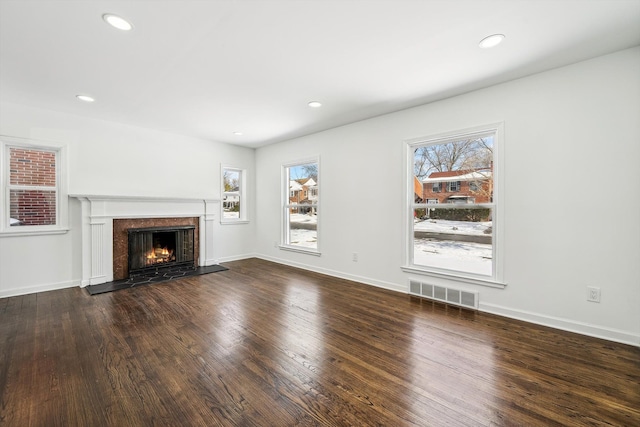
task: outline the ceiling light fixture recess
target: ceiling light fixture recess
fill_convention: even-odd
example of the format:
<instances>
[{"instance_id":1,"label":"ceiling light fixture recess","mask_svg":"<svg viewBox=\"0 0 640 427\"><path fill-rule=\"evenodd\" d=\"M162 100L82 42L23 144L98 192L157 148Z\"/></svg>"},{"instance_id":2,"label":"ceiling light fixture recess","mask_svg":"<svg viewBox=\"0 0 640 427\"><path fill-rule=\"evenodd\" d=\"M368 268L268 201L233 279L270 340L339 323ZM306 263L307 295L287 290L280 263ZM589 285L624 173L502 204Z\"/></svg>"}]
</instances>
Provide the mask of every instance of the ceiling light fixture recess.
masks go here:
<instances>
[{"instance_id":1,"label":"ceiling light fixture recess","mask_svg":"<svg viewBox=\"0 0 640 427\"><path fill-rule=\"evenodd\" d=\"M84 102L86 102L90 103L95 101L96 100L92 97L87 95L76 95L76 98Z\"/></svg>"},{"instance_id":2,"label":"ceiling light fixture recess","mask_svg":"<svg viewBox=\"0 0 640 427\"><path fill-rule=\"evenodd\" d=\"M312 101L308 103L308 106L312 108L318 108L322 106L322 105L323 104L318 101Z\"/></svg>"},{"instance_id":3,"label":"ceiling light fixture recess","mask_svg":"<svg viewBox=\"0 0 640 427\"><path fill-rule=\"evenodd\" d=\"M123 31L128 31L132 29L133 25L122 17L112 14L107 13L102 15L103 20L113 27Z\"/></svg>"},{"instance_id":4,"label":"ceiling light fixture recess","mask_svg":"<svg viewBox=\"0 0 640 427\"><path fill-rule=\"evenodd\" d=\"M489 36L488 36L481 40L479 44L479 47L485 49L494 47L501 43L504 39L506 35L500 34L494 34Z\"/></svg>"}]
</instances>

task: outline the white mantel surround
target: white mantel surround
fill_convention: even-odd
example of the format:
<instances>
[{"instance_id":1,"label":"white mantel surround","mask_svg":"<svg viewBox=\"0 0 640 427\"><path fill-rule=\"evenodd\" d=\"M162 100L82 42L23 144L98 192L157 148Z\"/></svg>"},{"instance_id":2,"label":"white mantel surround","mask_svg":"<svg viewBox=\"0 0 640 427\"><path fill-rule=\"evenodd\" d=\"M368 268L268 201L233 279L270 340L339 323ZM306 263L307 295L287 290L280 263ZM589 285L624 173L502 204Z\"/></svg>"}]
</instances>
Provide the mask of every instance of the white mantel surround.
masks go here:
<instances>
[{"instance_id":1,"label":"white mantel surround","mask_svg":"<svg viewBox=\"0 0 640 427\"><path fill-rule=\"evenodd\" d=\"M196 265L207 266L218 263L213 257L214 231L214 222L220 208L220 200L210 199L193 199L117 196L85 195L70 195L81 202L82 216L82 279L81 286L94 285L113 281L113 219L143 218L194 217L199 217L199 258Z\"/></svg>"}]
</instances>

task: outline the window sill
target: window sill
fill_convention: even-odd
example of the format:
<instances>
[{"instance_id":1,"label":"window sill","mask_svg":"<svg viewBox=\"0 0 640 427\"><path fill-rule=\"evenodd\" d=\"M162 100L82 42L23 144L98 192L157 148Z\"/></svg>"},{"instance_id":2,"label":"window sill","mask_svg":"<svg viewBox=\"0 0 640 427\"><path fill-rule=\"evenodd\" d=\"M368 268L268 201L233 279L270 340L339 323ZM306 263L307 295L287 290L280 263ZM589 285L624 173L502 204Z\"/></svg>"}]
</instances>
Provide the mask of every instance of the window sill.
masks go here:
<instances>
[{"instance_id":1,"label":"window sill","mask_svg":"<svg viewBox=\"0 0 640 427\"><path fill-rule=\"evenodd\" d=\"M228 225L243 224L247 224L251 222L248 220L240 219L238 220L224 220L220 221L220 224L223 225Z\"/></svg>"},{"instance_id":2,"label":"window sill","mask_svg":"<svg viewBox=\"0 0 640 427\"><path fill-rule=\"evenodd\" d=\"M440 271L429 270L414 266L402 266L401 269L405 272L429 276L438 278L484 286L501 289L503 289L508 285L504 282L494 280L462 275L462 274L439 272Z\"/></svg>"},{"instance_id":3,"label":"window sill","mask_svg":"<svg viewBox=\"0 0 640 427\"><path fill-rule=\"evenodd\" d=\"M306 249L298 247L291 246L285 245L279 245L278 247L279 249L294 252L306 254L316 256L321 256L321 253L316 250L310 249Z\"/></svg>"},{"instance_id":4,"label":"window sill","mask_svg":"<svg viewBox=\"0 0 640 427\"><path fill-rule=\"evenodd\" d=\"M0 238L5 237L32 236L45 235L54 235L65 234L70 230L67 228L58 228L56 229L51 229L29 230L8 230L0 231Z\"/></svg>"}]
</instances>

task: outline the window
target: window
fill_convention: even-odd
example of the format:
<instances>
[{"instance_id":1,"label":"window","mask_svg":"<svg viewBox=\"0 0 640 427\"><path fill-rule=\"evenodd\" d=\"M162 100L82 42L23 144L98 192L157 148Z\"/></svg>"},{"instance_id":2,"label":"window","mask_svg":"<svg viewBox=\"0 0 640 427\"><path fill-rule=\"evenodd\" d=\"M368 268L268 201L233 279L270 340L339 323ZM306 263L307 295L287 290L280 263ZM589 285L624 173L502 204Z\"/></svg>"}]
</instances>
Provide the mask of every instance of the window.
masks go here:
<instances>
[{"instance_id":1,"label":"window","mask_svg":"<svg viewBox=\"0 0 640 427\"><path fill-rule=\"evenodd\" d=\"M447 182L447 192L459 192L461 184L460 181L457 181L453 182Z\"/></svg>"},{"instance_id":2,"label":"window","mask_svg":"<svg viewBox=\"0 0 640 427\"><path fill-rule=\"evenodd\" d=\"M222 169L222 208L221 223L233 223L246 222L245 183L246 170L223 166Z\"/></svg>"},{"instance_id":3,"label":"window","mask_svg":"<svg viewBox=\"0 0 640 427\"><path fill-rule=\"evenodd\" d=\"M22 141L13 143L13 138L2 137L2 166L3 210L0 216L2 220L0 231L7 233L41 232L61 230L66 223L66 205L61 204L63 183L61 171L61 156L62 148L29 144Z\"/></svg>"},{"instance_id":4,"label":"window","mask_svg":"<svg viewBox=\"0 0 640 427\"><path fill-rule=\"evenodd\" d=\"M441 192L442 190L442 183L440 182L436 182L432 184L432 192L436 193L437 192Z\"/></svg>"},{"instance_id":5,"label":"window","mask_svg":"<svg viewBox=\"0 0 640 427\"><path fill-rule=\"evenodd\" d=\"M444 276L463 277L474 283L484 284L488 282L500 284L502 263L497 261L500 249L497 238L498 234L496 226L499 219L499 211L495 193L495 177L501 125L484 129L407 142L408 176L410 185L417 178L427 189L430 184L434 190L447 178L446 185L447 192L456 192L439 203L434 203L434 199L426 199L426 203L415 202L414 196L408 199L407 250L407 271ZM471 186L461 182L472 182L475 186L472 194Z\"/></svg>"},{"instance_id":6,"label":"window","mask_svg":"<svg viewBox=\"0 0 640 427\"><path fill-rule=\"evenodd\" d=\"M310 161L305 161L283 166L283 196L282 221L283 227L281 248L311 253L319 256L318 237L319 185L319 161L315 159Z\"/></svg>"},{"instance_id":7,"label":"window","mask_svg":"<svg viewBox=\"0 0 640 427\"><path fill-rule=\"evenodd\" d=\"M469 187L470 191L475 192L479 191L480 186L478 182L477 181L473 181L469 183Z\"/></svg>"}]
</instances>

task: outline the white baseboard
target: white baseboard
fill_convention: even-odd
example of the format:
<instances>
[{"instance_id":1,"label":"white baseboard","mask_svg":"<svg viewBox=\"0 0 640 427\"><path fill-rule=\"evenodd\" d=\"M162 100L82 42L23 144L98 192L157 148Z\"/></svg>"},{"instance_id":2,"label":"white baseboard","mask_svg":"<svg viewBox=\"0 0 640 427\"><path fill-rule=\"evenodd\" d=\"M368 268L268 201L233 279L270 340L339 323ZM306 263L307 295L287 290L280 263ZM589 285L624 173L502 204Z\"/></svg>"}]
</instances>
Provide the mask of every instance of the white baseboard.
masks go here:
<instances>
[{"instance_id":1,"label":"white baseboard","mask_svg":"<svg viewBox=\"0 0 640 427\"><path fill-rule=\"evenodd\" d=\"M523 321L575 333L640 347L640 335L625 331L589 324L568 319L561 318L539 314L522 310L513 309L480 301L479 308L480 311Z\"/></svg>"},{"instance_id":2,"label":"white baseboard","mask_svg":"<svg viewBox=\"0 0 640 427\"><path fill-rule=\"evenodd\" d=\"M246 254L236 255L219 258L216 263L217 264L234 261L252 258L259 258L259 256L255 254L251 253L253 254Z\"/></svg>"},{"instance_id":3,"label":"white baseboard","mask_svg":"<svg viewBox=\"0 0 640 427\"><path fill-rule=\"evenodd\" d=\"M5 290L0 290L0 298L4 298L9 297L25 295L35 293L43 292L62 289L73 287L80 286L81 280L71 281L48 284L39 285L20 288L16 288Z\"/></svg>"},{"instance_id":4,"label":"white baseboard","mask_svg":"<svg viewBox=\"0 0 640 427\"><path fill-rule=\"evenodd\" d=\"M406 287L393 283L381 281L361 276L349 274L333 270L321 268L305 264L259 254L254 254L252 257L258 258L277 263L307 270L323 274L334 277L345 279L381 288L407 294L408 290Z\"/></svg>"}]
</instances>

